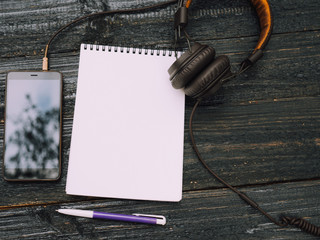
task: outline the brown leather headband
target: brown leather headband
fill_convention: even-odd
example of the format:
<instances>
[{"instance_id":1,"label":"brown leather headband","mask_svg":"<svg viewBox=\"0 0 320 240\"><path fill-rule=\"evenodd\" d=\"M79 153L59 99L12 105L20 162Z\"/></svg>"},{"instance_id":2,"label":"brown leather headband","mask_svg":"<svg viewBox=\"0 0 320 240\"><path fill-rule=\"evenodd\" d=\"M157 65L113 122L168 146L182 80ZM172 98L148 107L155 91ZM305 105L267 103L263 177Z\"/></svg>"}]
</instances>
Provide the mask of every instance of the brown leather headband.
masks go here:
<instances>
[{"instance_id":1,"label":"brown leather headband","mask_svg":"<svg viewBox=\"0 0 320 240\"><path fill-rule=\"evenodd\" d=\"M273 24L273 20L271 12L271 9L268 0L250 0L252 4L255 9L259 19L260 27L260 36L257 44L254 50L254 52L257 50L261 49L261 50L265 47L269 40L272 30ZM190 8L189 7L191 3L191 0L188 0L186 4L186 8Z\"/></svg>"},{"instance_id":2,"label":"brown leather headband","mask_svg":"<svg viewBox=\"0 0 320 240\"><path fill-rule=\"evenodd\" d=\"M259 49L261 49L261 50L265 47L269 40L272 30L273 24L273 20L271 12L271 9L268 0L250 0L253 5L255 9L259 19L260 27L260 36L257 44L255 48L255 51Z\"/></svg>"}]
</instances>

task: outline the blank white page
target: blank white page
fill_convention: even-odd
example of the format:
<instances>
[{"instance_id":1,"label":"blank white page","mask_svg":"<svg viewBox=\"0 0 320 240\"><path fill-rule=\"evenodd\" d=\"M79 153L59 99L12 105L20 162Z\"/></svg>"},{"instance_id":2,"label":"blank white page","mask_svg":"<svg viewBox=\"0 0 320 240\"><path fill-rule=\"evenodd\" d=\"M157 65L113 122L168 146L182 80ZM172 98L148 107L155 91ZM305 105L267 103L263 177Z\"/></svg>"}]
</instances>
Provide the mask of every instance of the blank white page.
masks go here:
<instances>
[{"instance_id":1,"label":"blank white page","mask_svg":"<svg viewBox=\"0 0 320 240\"><path fill-rule=\"evenodd\" d=\"M172 88L167 70L175 60L175 56L163 56L163 52L158 56L156 50L152 56L150 51L142 50L140 55L138 49L134 54L132 49L125 48L120 53L120 48L103 46L82 44L81 48L75 108L68 168L66 194L116 198L165 201L180 201L182 197L184 125L184 115L185 97L183 91Z\"/></svg>"}]
</instances>

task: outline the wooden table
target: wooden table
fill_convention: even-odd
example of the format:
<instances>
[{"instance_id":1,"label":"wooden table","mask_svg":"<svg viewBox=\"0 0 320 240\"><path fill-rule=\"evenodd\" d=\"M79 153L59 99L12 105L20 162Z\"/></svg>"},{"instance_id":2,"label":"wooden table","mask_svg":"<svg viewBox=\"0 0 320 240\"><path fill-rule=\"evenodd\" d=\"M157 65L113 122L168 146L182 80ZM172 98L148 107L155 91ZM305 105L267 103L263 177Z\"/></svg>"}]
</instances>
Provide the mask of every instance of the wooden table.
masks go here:
<instances>
[{"instance_id":1,"label":"wooden table","mask_svg":"<svg viewBox=\"0 0 320 240\"><path fill-rule=\"evenodd\" d=\"M194 100L186 98L186 115L184 161L183 198L180 203L155 202L70 196L65 194L66 177L76 90L80 42L113 45L172 48L174 5L134 14L122 14L86 20L61 33L54 41L50 53L50 69L63 72L64 81L63 130L63 172L61 180L54 182L30 183L10 183L0 179L0 239L245 239L317 239L292 227L278 227L240 199L211 176L198 161L191 147L187 124ZM228 83L212 98L205 101L196 112L194 123L195 136L200 150L210 166L224 179L254 199L264 209L277 219L282 214L304 217L313 224L320 225L320 132L320 82L320 0L281 0L270 0L274 17L274 31L263 58L254 67L238 78ZM45 44L53 33L63 25L83 15L104 10L124 9L155 4L155 0L131 1L118 0L100 1L53 1L23 1L1 0L0 5L0 113L0 155L3 156L4 112L4 96L6 72L10 70L40 70ZM218 55L225 54L230 57L234 69L249 53L257 41L259 28L256 16L248 0L231 1L199 0L192 3L187 31L195 40L214 46ZM60 215L54 210L69 207L129 214L135 212L161 214L167 216L167 223L164 227L111 221L103 221Z\"/></svg>"}]
</instances>

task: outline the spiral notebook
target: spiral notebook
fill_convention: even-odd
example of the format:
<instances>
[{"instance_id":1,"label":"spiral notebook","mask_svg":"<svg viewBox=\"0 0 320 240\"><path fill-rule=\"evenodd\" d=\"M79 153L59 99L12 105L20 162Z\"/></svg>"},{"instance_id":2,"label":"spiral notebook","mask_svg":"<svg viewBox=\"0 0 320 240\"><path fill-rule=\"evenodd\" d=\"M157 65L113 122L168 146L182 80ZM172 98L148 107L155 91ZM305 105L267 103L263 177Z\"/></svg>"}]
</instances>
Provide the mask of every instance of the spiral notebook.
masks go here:
<instances>
[{"instance_id":1,"label":"spiral notebook","mask_svg":"<svg viewBox=\"0 0 320 240\"><path fill-rule=\"evenodd\" d=\"M180 201L182 197L182 184L184 129L184 115L185 97L183 91L173 89L169 80L167 70L176 58L166 51L113 47L81 44L77 89L66 188L67 194L114 198L163 201Z\"/></svg>"}]
</instances>

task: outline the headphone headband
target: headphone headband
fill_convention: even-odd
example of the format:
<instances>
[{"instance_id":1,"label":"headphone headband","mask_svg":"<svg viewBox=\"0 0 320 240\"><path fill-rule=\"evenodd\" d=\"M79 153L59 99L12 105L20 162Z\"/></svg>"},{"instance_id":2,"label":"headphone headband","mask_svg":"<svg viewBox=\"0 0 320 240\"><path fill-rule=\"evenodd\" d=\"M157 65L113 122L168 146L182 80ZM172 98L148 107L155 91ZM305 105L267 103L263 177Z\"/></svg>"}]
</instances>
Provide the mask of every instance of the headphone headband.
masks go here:
<instances>
[{"instance_id":1,"label":"headphone headband","mask_svg":"<svg viewBox=\"0 0 320 240\"><path fill-rule=\"evenodd\" d=\"M260 36L258 42L255 47L254 52L260 49L262 50L266 45L269 41L272 30L273 24L273 20L271 12L271 9L268 0L250 0L252 4L255 9L259 19L260 27ZM190 5L192 1L192 0L187 0L185 6L186 10ZM182 7L182 2L184 1L179 1L179 7ZM183 27L186 25L187 20L184 20ZM181 24L181 19L179 23ZM186 16L182 16L185 17L186 19Z\"/></svg>"},{"instance_id":2,"label":"headphone headband","mask_svg":"<svg viewBox=\"0 0 320 240\"><path fill-rule=\"evenodd\" d=\"M265 47L268 42L269 41L272 30L273 24L273 20L271 12L271 9L268 0L251 0L251 2L255 9L259 19L260 27L260 36L257 44L254 51L261 49L261 50Z\"/></svg>"}]
</instances>

